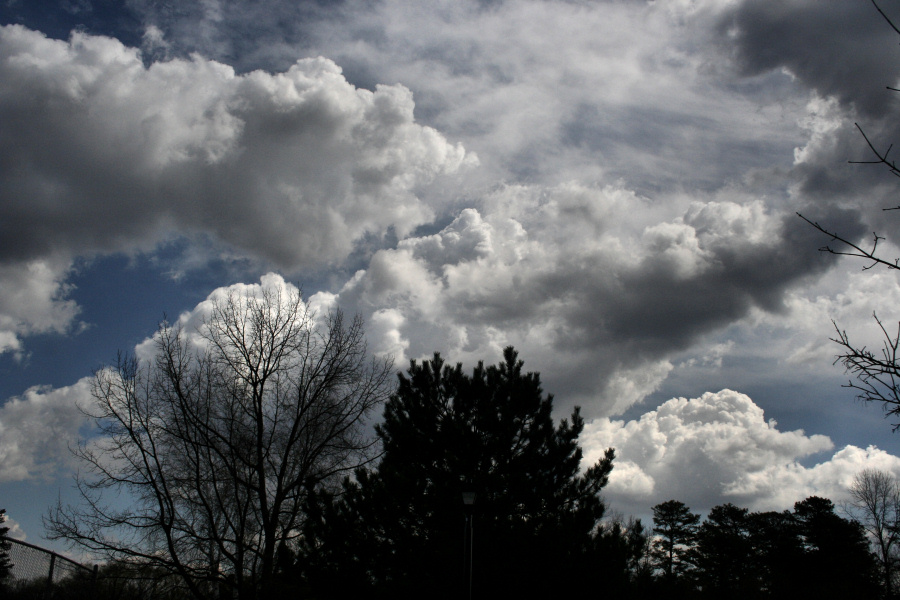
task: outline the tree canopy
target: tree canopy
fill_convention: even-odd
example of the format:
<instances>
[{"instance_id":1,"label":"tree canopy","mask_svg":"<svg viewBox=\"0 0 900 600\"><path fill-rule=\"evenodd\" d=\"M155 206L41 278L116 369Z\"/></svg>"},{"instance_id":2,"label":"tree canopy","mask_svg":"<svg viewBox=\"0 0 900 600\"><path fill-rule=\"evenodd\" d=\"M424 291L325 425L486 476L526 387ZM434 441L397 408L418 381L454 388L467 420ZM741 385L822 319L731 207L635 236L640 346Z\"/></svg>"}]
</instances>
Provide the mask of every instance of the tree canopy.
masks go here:
<instances>
[{"instance_id":1,"label":"tree canopy","mask_svg":"<svg viewBox=\"0 0 900 600\"><path fill-rule=\"evenodd\" d=\"M463 580L464 492L474 492L474 586L479 596L573 592L594 560L595 539L605 507L599 495L611 471L614 454L611 448L599 462L581 472L582 452L577 442L584 423L576 407L570 418L554 424L552 396L544 394L538 374L526 372L514 349L509 347L498 365L478 364L469 376L459 364L449 367L438 353L430 360L412 363L385 407L384 420L376 429L384 450L378 468L357 471L354 479L346 479L342 496L318 495L318 519L309 521L306 540L306 568L324 589L340 580L344 586L352 576L357 586L390 597L460 597Z\"/></svg>"},{"instance_id":2,"label":"tree canopy","mask_svg":"<svg viewBox=\"0 0 900 600\"><path fill-rule=\"evenodd\" d=\"M666 579L673 581L686 575L692 566L691 550L695 544L700 516L691 512L685 504L676 500L670 500L652 507L655 538L651 543L650 554L652 564L661 571Z\"/></svg>"},{"instance_id":3,"label":"tree canopy","mask_svg":"<svg viewBox=\"0 0 900 600\"><path fill-rule=\"evenodd\" d=\"M0 588L1 590L6 579L10 576L13 565L12 565L9 554L11 549L11 543L5 539L9 531L9 527L4 525L7 519L6 513L6 509L0 508Z\"/></svg>"},{"instance_id":4,"label":"tree canopy","mask_svg":"<svg viewBox=\"0 0 900 600\"><path fill-rule=\"evenodd\" d=\"M303 507L307 495L370 459L373 441L364 428L364 417L388 396L391 363L369 359L359 318L347 324L340 313L313 316L296 290L269 287L235 292L210 300L206 318L196 327L162 325L154 339L154 357L143 362L134 357L121 357L116 367L98 371L92 388L96 402L88 411L99 429L98 437L85 443L76 450L88 473L77 481L83 502L77 506L58 506L46 521L51 534L108 558L146 565L179 578L195 598L219 597L223 590L240 598L269 597L280 554L294 542L305 519ZM109 497L120 494L132 502L125 507L109 502Z\"/></svg>"}]
</instances>

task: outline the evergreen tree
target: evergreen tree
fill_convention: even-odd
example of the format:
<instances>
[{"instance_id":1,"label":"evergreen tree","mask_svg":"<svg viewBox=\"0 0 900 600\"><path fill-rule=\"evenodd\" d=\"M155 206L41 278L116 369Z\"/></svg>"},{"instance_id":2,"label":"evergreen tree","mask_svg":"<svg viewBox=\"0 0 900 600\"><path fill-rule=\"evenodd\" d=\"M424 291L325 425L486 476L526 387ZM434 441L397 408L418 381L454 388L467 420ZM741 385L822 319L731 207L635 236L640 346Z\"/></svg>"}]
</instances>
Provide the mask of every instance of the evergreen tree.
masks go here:
<instances>
[{"instance_id":1,"label":"evergreen tree","mask_svg":"<svg viewBox=\"0 0 900 600\"><path fill-rule=\"evenodd\" d=\"M755 597L755 592L758 588L755 579L756 567L753 563L753 552L749 528L749 511L729 503L714 507L698 530L695 558L698 575L698 582L706 598L738 599Z\"/></svg>"},{"instance_id":2,"label":"evergreen tree","mask_svg":"<svg viewBox=\"0 0 900 600\"><path fill-rule=\"evenodd\" d=\"M700 517L690 511L689 507L679 501L669 500L653 507L653 532L656 537L651 544L650 556L653 566L662 571L664 579L673 582L684 577L692 567L692 555L695 544Z\"/></svg>"},{"instance_id":3,"label":"evergreen tree","mask_svg":"<svg viewBox=\"0 0 900 600\"><path fill-rule=\"evenodd\" d=\"M11 573L12 565L10 561L9 553L11 549L11 543L6 539L10 528L2 525L7 521L6 509L0 509L0 589Z\"/></svg>"},{"instance_id":4,"label":"evergreen tree","mask_svg":"<svg viewBox=\"0 0 900 600\"><path fill-rule=\"evenodd\" d=\"M320 494L304 537L307 573L321 591L336 586L392 597L462 597L465 517L462 492L474 492L473 521L473 586L480 597L577 593L596 558L596 533L605 508L598 495L612 470L613 450L582 474L579 466L583 455L576 441L584 426L578 410L555 426L552 416L552 396L543 394L538 373L525 373L514 349L506 348L501 364L487 367L480 363L468 376L459 364L450 368L437 353L430 361L412 362L407 374L400 376L398 389L385 406L384 422L376 428L385 452L377 469L357 471L355 481L345 480L341 497Z\"/></svg>"},{"instance_id":5,"label":"evergreen tree","mask_svg":"<svg viewBox=\"0 0 900 600\"><path fill-rule=\"evenodd\" d=\"M798 567L804 560L804 549L797 522L790 511L776 512L751 513L748 518L748 527L752 549L752 567L756 575L756 584L759 592L758 597L781 600L794 600L802 596L805 586L797 571Z\"/></svg>"},{"instance_id":6,"label":"evergreen tree","mask_svg":"<svg viewBox=\"0 0 900 600\"><path fill-rule=\"evenodd\" d=\"M652 577L652 570L647 560L647 552L649 544L649 536L639 519L630 518L626 521L618 520L606 521L595 539L597 562L590 567L590 572L594 581L602 581L604 595L616 599L638 598L645 588L650 588Z\"/></svg>"},{"instance_id":7,"label":"evergreen tree","mask_svg":"<svg viewBox=\"0 0 900 600\"><path fill-rule=\"evenodd\" d=\"M834 504L828 499L813 496L795 504L794 515L805 551L803 561L798 566L798 575L804 579L806 593L802 596L818 600L855 598L877 598L879 593L879 583L876 558L871 552L864 530L858 522L846 520L834 513Z\"/></svg>"}]
</instances>

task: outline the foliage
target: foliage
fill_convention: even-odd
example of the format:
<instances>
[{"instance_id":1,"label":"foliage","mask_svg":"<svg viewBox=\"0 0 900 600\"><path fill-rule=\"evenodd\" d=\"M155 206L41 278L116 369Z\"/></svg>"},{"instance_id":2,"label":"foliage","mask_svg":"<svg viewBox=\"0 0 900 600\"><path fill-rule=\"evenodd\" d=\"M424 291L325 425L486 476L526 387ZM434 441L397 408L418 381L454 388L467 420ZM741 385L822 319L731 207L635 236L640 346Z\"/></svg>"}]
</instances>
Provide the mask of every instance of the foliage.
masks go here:
<instances>
[{"instance_id":1,"label":"foliage","mask_svg":"<svg viewBox=\"0 0 900 600\"><path fill-rule=\"evenodd\" d=\"M177 577L194 598L218 597L224 589L240 598L266 597L276 575L278 550L294 543L305 517L302 507L309 492L330 484L335 477L370 460L373 441L364 435L364 417L387 396L391 364L368 360L360 319L345 323L341 313L329 314L319 323L296 291L267 287L260 292L234 292L210 301L208 316L194 329L163 324L155 337L155 358L142 364L135 357L121 357L115 368L98 371L92 388L96 403L88 411L102 435L81 445L76 452L90 474L77 480L82 506L56 506L45 522L51 534L106 557L111 562L137 564ZM109 501L119 494L131 501L127 506Z\"/></svg>"},{"instance_id":2,"label":"foliage","mask_svg":"<svg viewBox=\"0 0 900 600\"><path fill-rule=\"evenodd\" d=\"M569 419L553 425L551 396L543 394L537 373L525 373L514 349L506 348L501 364L486 367L481 363L467 376L460 365L447 366L439 354L421 363L413 362L385 407L384 422L376 428L385 454L375 470L358 470L354 480L346 479L340 499L328 494L319 495L317 518L308 522L304 561L309 575L320 590L352 581L354 591L364 590L386 597L460 597L463 593L464 491L475 492L473 586L481 597L552 596L577 592L598 561L597 531L605 508L598 494L608 480L614 454L610 448L598 463L580 472L582 453L577 441L584 424L577 407Z\"/></svg>"},{"instance_id":3,"label":"foliage","mask_svg":"<svg viewBox=\"0 0 900 600\"><path fill-rule=\"evenodd\" d=\"M697 571L698 583L708 597L737 599L749 596L756 587L755 576L756 572L755 565L747 559L754 554L750 533L749 510L729 503L714 507L697 531L697 544L694 554L694 560Z\"/></svg>"},{"instance_id":4,"label":"foliage","mask_svg":"<svg viewBox=\"0 0 900 600\"><path fill-rule=\"evenodd\" d=\"M798 576L804 578L807 583L808 594L813 598L873 598L878 596L877 566L862 527L859 523L844 519L834 513L834 505L830 500L814 496L795 504L794 517L798 525L798 532L804 546L804 559L799 563Z\"/></svg>"},{"instance_id":5,"label":"foliage","mask_svg":"<svg viewBox=\"0 0 900 600\"><path fill-rule=\"evenodd\" d=\"M649 535L639 519L628 518L628 520L614 519L604 522L595 538L595 561L589 568L590 579L601 582L605 593L614 598L641 597L642 591L650 585L652 578L652 569L647 559L647 554L649 547Z\"/></svg>"},{"instance_id":6,"label":"foliage","mask_svg":"<svg viewBox=\"0 0 900 600\"><path fill-rule=\"evenodd\" d=\"M653 507L654 537L650 549L651 564L662 572L664 578L672 582L687 575L693 565L692 549L695 545L700 516L691 512L685 504L676 500L669 500Z\"/></svg>"},{"instance_id":7,"label":"foliage","mask_svg":"<svg viewBox=\"0 0 900 600\"><path fill-rule=\"evenodd\" d=\"M0 508L0 590L10 575L13 566L10 560L9 553L11 549L11 543L5 540L10 528L2 525L7 521L6 509Z\"/></svg>"}]
</instances>

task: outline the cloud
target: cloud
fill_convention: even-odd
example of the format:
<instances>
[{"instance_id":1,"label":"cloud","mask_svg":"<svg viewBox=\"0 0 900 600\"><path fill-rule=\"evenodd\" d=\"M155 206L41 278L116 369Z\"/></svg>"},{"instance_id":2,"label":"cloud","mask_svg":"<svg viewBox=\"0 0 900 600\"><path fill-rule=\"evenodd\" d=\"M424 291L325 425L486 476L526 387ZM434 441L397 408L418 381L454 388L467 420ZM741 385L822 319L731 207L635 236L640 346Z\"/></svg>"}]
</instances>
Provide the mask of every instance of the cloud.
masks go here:
<instances>
[{"instance_id":1,"label":"cloud","mask_svg":"<svg viewBox=\"0 0 900 600\"><path fill-rule=\"evenodd\" d=\"M390 230L402 236L433 218L433 208L416 194L436 178L476 162L475 158L431 128L415 124L413 95L401 85L376 86L374 92L350 86L335 63L323 58L302 59L282 73L254 72L236 76L231 67L198 56L144 65L138 51L110 38L74 33L67 43L17 25L0 29L0 164L5 179L0 191L0 313L0 351L19 351L23 334L68 330L79 310L66 296L65 280L73 257L105 253L149 251L176 236L213 240L246 256L291 272L342 263L362 240L381 237ZM151 39L162 40L159 30L148 30Z\"/></svg>"},{"instance_id":2,"label":"cloud","mask_svg":"<svg viewBox=\"0 0 900 600\"><path fill-rule=\"evenodd\" d=\"M38 333L67 333L72 329L80 310L73 300L66 298L71 288L65 282L70 270L68 261L35 259L31 261L8 264L0 263L0 354L8 352L19 358L24 354L22 337Z\"/></svg>"},{"instance_id":3,"label":"cloud","mask_svg":"<svg viewBox=\"0 0 900 600\"><path fill-rule=\"evenodd\" d=\"M87 377L70 386L54 389L43 387L30 388L20 396L7 399L0 408L0 482L32 480L50 480L73 466L73 458L68 449L78 442L86 419L78 407L87 407L91 401L91 378Z\"/></svg>"},{"instance_id":4,"label":"cloud","mask_svg":"<svg viewBox=\"0 0 900 600\"><path fill-rule=\"evenodd\" d=\"M437 131L414 123L412 95L403 86L377 86L374 92L352 87L334 62L323 58L301 59L283 73L254 72L237 76L229 66L200 58L143 65L139 52L112 39L74 33L69 42L55 41L16 25L0 29L0 117L8 124L0 140L6 183L0 193L0 261L33 260L52 252L89 253L150 248L168 235L201 232L287 269L340 263L362 237L392 228L402 235L430 219L433 210L415 196L415 189L440 174L457 170L467 159L462 146L449 144Z\"/></svg>"},{"instance_id":5,"label":"cloud","mask_svg":"<svg viewBox=\"0 0 900 600\"><path fill-rule=\"evenodd\" d=\"M207 320L213 315L216 305L223 306L231 297L250 304L263 301L265 295L270 294L282 303L289 302L292 296L300 293L299 288L286 280L281 275L271 272L262 276L259 283L238 283L218 288L209 293L207 297L190 310L182 312L172 326L181 330L183 334L195 348L201 349L207 347L209 342L201 333ZM145 364L151 364L156 355L158 332L136 345L135 356ZM310 312L300 312L298 316L304 323L308 318L312 324L325 317L330 306L326 306L323 310L318 310L321 306L321 302L305 300L305 306Z\"/></svg>"},{"instance_id":6,"label":"cloud","mask_svg":"<svg viewBox=\"0 0 900 600\"><path fill-rule=\"evenodd\" d=\"M762 409L746 395L730 390L708 392L695 399L673 398L635 420L625 421L600 418L588 423L582 436L587 464L598 459L605 448L615 447L617 455L616 464L605 494L613 506L645 514L650 506L672 498L683 501L697 511L704 511L718 504L730 502L756 510L781 510L813 494L840 500L846 496L846 490L856 473L866 467L879 468L900 475L900 459L872 446L865 449L847 445L828 458L811 466L805 466L805 461L833 449L833 442L824 435L808 435L803 430L781 431L773 420L766 420Z\"/></svg>"},{"instance_id":7,"label":"cloud","mask_svg":"<svg viewBox=\"0 0 900 600\"><path fill-rule=\"evenodd\" d=\"M797 128L785 106L796 104L789 76L781 74L744 86L735 81L722 81L722 51L712 45L722 3L669 1L651 3L535 1L485 3L476 1L411 3L401 0L372 3L353 0L327 4L274 1L263 6L234 0L219 0L214 13L199 7L178 10L145 1L132 3L147 25L160 29L184 57L195 51L234 65L239 73L274 64L286 69L298 55L323 54L341 64L351 82L370 87L381 81L401 81L416 92L418 117L478 153L484 165L462 184L476 190L499 180L557 184L571 179L621 181L641 193L659 193L678 188L716 189L723 180L739 179L746 168L763 167L774 150L789 158ZM294 22L292 29L275 24Z\"/></svg>"},{"instance_id":8,"label":"cloud","mask_svg":"<svg viewBox=\"0 0 900 600\"><path fill-rule=\"evenodd\" d=\"M894 110L890 95L883 93L885 85L893 85L900 77L900 54L897 50L897 35L878 13L871 3L850 1L832 2L825 11L822 4L813 0L788 0L775 4L761 0L744 0L733 4L722 15L719 27L723 46L730 50L736 63L745 73L754 74L780 68L786 69L824 97L835 97L844 105L853 105L868 117L881 116ZM899 16L894 8L885 3L884 7L894 20Z\"/></svg>"},{"instance_id":9,"label":"cloud","mask_svg":"<svg viewBox=\"0 0 900 600\"><path fill-rule=\"evenodd\" d=\"M895 205L895 181L881 166L847 165L847 161L866 161L875 159L856 123L879 151L884 153L900 136L900 124L896 120L897 94L885 87L896 87L900 77L900 56L896 33L871 3L847 1L830 3L827 10L813 0L791 0L775 4L759 0L744 0L730 4L718 17L719 47L729 54L740 73L746 76L761 76L766 73L787 72L811 93L807 108L808 117L798 122L808 133L809 141L795 149L795 163L790 175L794 182L792 190L796 208L816 221L824 207L842 207L844 217L832 220L841 225L837 232L854 241L874 230L896 240L893 228L884 226L883 208ZM879 3L894 23L900 23L900 13L889 3Z\"/></svg>"},{"instance_id":10,"label":"cloud","mask_svg":"<svg viewBox=\"0 0 900 600\"><path fill-rule=\"evenodd\" d=\"M3 526L10 528L6 535L10 538L15 540L24 541L27 539L27 535L18 522L7 515L7 519Z\"/></svg>"},{"instance_id":11,"label":"cloud","mask_svg":"<svg viewBox=\"0 0 900 600\"><path fill-rule=\"evenodd\" d=\"M786 292L830 263L803 249L814 243L812 228L793 232L784 218L771 214L761 202L736 203L725 199L688 203L683 214L661 223L651 218L654 204L630 191L610 186L598 188L573 183L552 188L507 185L484 200L482 209L467 208L438 233L402 239L394 249L378 250L365 271L359 271L331 301L380 323L370 334L375 350L401 349L404 357L421 358L439 350L452 360L494 360L505 345L514 344L529 363L548 375L547 384L564 403L583 403L588 415L615 414L654 391L672 368L671 358L704 336L756 311L786 312ZM383 327L387 314L391 316L389 330Z\"/></svg>"}]
</instances>

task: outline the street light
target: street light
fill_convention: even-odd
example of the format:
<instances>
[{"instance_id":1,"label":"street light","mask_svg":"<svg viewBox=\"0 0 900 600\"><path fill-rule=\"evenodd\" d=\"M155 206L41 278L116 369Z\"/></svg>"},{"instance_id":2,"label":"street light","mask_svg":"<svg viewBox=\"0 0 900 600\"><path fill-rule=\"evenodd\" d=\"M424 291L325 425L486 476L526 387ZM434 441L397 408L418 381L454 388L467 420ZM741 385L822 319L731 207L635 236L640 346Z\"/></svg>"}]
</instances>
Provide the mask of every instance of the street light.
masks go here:
<instances>
[{"instance_id":1,"label":"street light","mask_svg":"<svg viewBox=\"0 0 900 600\"><path fill-rule=\"evenodd\" d=\"M464 548L464 584L467 588L467 599L472 600L473 560L473 508L477 494L473 491L462 491L462 499L465 511Z\"/></svg>"}]
</instances>

